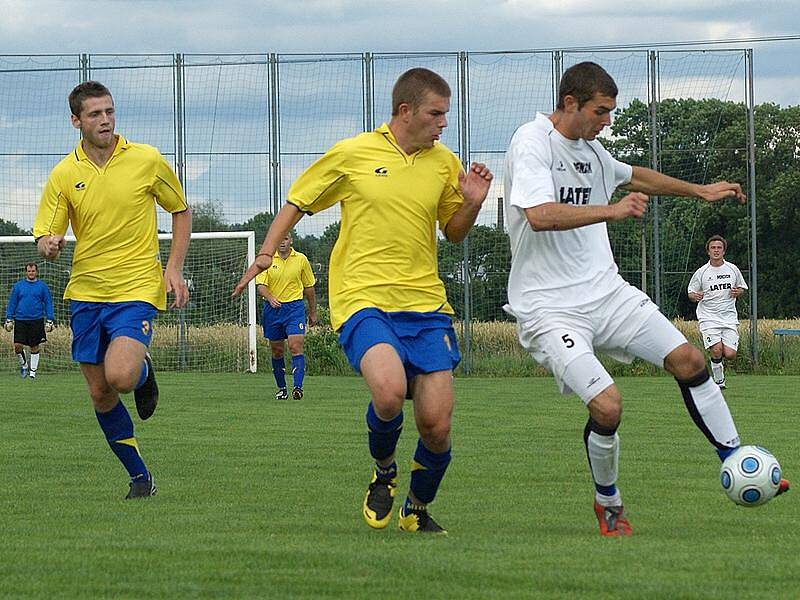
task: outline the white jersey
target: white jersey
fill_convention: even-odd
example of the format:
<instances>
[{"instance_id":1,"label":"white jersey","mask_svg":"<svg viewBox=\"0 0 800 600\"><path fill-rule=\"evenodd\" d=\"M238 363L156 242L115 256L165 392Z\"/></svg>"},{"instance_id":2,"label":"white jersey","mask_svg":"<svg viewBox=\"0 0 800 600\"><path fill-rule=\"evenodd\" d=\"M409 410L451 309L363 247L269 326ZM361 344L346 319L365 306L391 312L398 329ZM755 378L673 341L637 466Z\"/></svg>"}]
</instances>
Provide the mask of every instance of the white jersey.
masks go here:
<instances>
[{"instance_id":1,"label":"white jersey","mask_svg":"<svg viewBox=\"0 0 800 600\"><path fill-rule=\"evenodd\" d=\"M723 260L723 264L717 267L707 263L697 270L691 278L688 288L688 292L703 292L703 298L697 305L696 313L700 327L738 327L738 316L736 308L736 298L729 296L732 288L740 288L747 289L748 287L738 267L732 263Z\"/></svg>"},{"instance_id":2,"label":"white jersey","mask_svg":"<svg viewBox=\"0 0 800 600\"><path fill-rule=\"evenodd\" d=\"M534 121L524 124L514 133L506 156L504 177L505 211L511 244L512 260L508 289L510 311L521 321L532 318L538 310L550 307L575 307L593 302L622 285L629 285L620 277L611 249L605 222L563 231L534 231L529 224L524 209L551 202L579 205L607 205L617 187L631 181L632 167L616 160L597 140L570 140L560 134L546 115L539 113Z\"/></svg>"}]
</instances>

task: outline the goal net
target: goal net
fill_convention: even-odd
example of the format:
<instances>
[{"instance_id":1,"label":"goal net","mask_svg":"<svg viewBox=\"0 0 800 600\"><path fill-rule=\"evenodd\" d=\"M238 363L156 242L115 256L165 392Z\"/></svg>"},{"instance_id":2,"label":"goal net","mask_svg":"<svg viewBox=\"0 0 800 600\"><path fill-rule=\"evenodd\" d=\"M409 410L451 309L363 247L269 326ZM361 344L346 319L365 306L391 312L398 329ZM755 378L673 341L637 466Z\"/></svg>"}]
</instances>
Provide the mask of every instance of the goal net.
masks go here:
<instances>
[{"instance_id":1,"label":"goal net","mask_svg":"<svg viewBox=\"0 0 800 600\"><path fill-rule=\"evenodd\" d=\"M193 233L184 266L184 274L190 290L190 301L186 308L161 311L156 317L150 351L158 370L228 372L256 371L256 295L253 281L239 298L230 299L231 291L254 258L255 252L254 231ZM71 334L69 324L69 305L62 297L70 275L75 238L67 235L67 244L57 261L46 261L37 254L33 236L0 236L0 302L4 318L12 285L25 276L25 263L34 262L39 266L39 277L49 286L53 299L56 327L43 345L40 373L78 369L78 365L71 360ZM0 364L4 370L13 370L18 365L13 352L13 334L3 331L0 352ZM162 264L166 265L171 246L171 234L158 234Z\"/></svg>"}]
</instances>

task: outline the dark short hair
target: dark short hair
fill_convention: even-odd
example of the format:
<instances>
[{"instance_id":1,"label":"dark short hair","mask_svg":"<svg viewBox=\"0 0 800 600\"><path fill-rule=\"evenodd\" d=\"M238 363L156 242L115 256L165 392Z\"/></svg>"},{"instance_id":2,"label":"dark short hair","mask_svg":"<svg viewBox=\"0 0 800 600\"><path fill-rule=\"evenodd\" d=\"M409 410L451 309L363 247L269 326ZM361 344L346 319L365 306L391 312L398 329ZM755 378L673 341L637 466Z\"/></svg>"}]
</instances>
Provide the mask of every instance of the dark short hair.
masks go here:
<instances>
[{"instance_id":1,"label":"dark short hair","mask_svg":"<svg viewBox=\"0 0 800 600\"><path fill-rule=\"evenodd\" d=\"M601 67L595 63L587 61L572 66L564 72L559 85L558 109L563 109L565 97L569 95L577 100L579 109L598 92L611 98L616 98L618 89L612 77Z\"/></svg>"},{"instance_id":2,"label":"dark short hair","mask_svg":"<svg viewBox=\"0 0 800 600\"><path fill-rule=\"evenodd\" d=\"M30 262L25 264L25 268L31 267L31 266L35 268L38 274L38 264L34 262Z\"/></svg>"},{"instance_id":3,"label":"dark short hair","mask_svg":"<svg viewBox=\"0 0 800 600\"><path fill-rule=\"evenodd\" d=\"M727 241L720 235L713 235L706 241L705 248L707 252L712 241L718 241L722 242L723 246L723 250L726 251L727 249Z\"/></svg>"},{"instance_id":4,"label":"dark short hair","mask_svg":"<svg viewBox=\"0 0 800 600\"><path fill-rule=\"evenodd\" d=\"M96 81L85 81L74 88L69 95L68 100L71 112L75 117L80 117L83 101L88 98L98 98L108 96L113 98L110 91L102 84Z\"/></svg>"},{"instance_id":5,"label":"dark short hair","mask_svg":"<svg viewBox=\"0 0 800 600\"><path fill-rule=\"evenodd\" d=\"M412 110L417 109L424 101L426 93L430 91L441 97L447 98L451 97L451 89L447 82L438 74L425 68L412 68L401 75L394 85L392 93L392 116L398 115L400 104L407 103Z\"/></svg>"}]
</instances>

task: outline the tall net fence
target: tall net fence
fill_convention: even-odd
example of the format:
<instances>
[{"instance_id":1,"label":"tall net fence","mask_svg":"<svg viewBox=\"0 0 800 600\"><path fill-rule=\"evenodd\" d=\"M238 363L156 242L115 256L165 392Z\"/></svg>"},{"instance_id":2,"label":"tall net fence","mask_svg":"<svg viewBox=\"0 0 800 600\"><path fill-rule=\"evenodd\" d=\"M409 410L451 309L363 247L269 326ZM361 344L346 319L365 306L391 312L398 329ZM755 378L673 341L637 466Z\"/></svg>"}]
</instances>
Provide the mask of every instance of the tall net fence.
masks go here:
<instances>
[{"instance_id":1,"label":"tall net fence","mask_svg":"<svg viewBox=\"0 0 800 600\"><path fill-rule=\"evenodd\" d=\"M612 126L601 140L614 155L628 163L660 169L670 175L701 184L724 178L746 183L748 171L746 50L656 51L638 50L579 52L556 51L522 52L305 55L301 54L0 56L0 175L16 187L0 189L0 218L4 234L29 232L48 171L79 141L78 132L68 124L67 94L80 80L97 79L112 89L117 109L117 131L132 140L157 146L181 178L195 214L195 230L255 230L258 244L296 176L337 141L376 127L390 118L392 84L403 71L419 65L440 73L452 87L451 109L442 141L466 163L485 162L497 175L470 237L458 246L440 239L439 255L440 273L457 316L468 369L477 368L494 350L480 351L477 337L514 339L491 328L479 336L483 323L503 322L510 251L502 211L502 165L507 144L517 126L555 108L559 78L567 67L587 59L601 64L616 79L620 92ZM737 240L751 240L748 206L712 206L689 199L655 198L645 219L609 224L610 238L623 277L648 292L669 316L694 316L684 291L691 273L706 260L701 244L710 234L736 232ZM317 292L322 307L327 305L328 256L338 231L340 211L337 207L302 220L295 232L295 246L308 255L318 279ZM750 246L744 242L729 250L729 257L751 281ZM170 232L170 216L159 214L159 230ZM747 316L750 302L743 297L739 308Z\"/></svg>"}]
</instances>

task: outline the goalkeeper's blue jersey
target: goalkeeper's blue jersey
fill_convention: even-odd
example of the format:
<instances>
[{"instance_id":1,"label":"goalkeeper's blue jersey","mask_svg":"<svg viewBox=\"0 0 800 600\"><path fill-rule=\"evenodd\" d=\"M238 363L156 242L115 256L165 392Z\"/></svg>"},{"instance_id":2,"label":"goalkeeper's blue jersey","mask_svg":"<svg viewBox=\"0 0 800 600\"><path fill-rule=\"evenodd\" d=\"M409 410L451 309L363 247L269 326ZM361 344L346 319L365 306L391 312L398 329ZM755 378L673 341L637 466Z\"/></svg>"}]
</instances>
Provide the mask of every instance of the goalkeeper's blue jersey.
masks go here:
<instances>
[{"instance_id":1,"label":"goalkeeper's blue jersey","mask_svg":"<svg viewBox=\"0 0 800 600\"><path fill-rule=\"evenodd\" d=\"M41 280L30 281L26 279L22 279L13 285L6 312L6 318L13 320L33 320L42 319L45 315L48 320L54 320L54 310L50 291L46 283Z\"/></svg>"}]
</instances>

